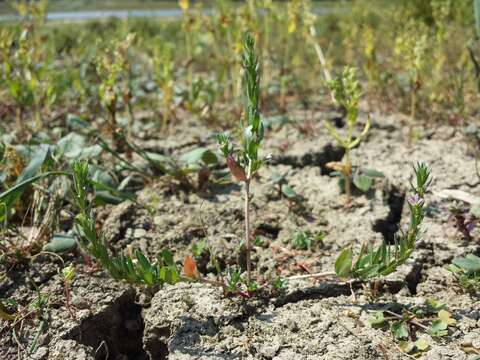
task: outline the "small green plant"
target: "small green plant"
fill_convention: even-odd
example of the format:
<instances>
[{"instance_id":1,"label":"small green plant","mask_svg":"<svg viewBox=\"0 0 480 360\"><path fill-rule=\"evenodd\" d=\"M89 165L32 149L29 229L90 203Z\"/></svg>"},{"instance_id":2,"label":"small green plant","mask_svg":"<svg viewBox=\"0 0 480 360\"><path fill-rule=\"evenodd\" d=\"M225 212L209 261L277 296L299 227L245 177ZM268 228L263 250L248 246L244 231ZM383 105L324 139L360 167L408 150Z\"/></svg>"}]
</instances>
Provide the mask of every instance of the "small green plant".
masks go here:
<instances>
[{"instance_id":1,"label":"small green plant","mask_svg":"<svg viewBox=\"0 0 480 360\"><path fill-rule=\"evenodd\" d=\"M35 352L40 344L41 337L47 330L48 319L50 318L50 309L51 303L49 294L43 292L37 288L36 291L36 297L31 300L27 305L21 306L15 299L0 299L0 318L9 322L9 328L14 339L20 344L26 358ZM26 326L26 322L36 323L36 330L31 341L27 344L21 344L26 339L30 339L31 337L24 333Z\"/></svg>"},{"instance_id":2,"label":"small green plant","mask_svg":"<svg viewBox=\"0 0 480 360\"><path fill-rule=\"evenodd\" d=\"M89 180L89 167L87 162L78 162L73 165L73 185L72 190L75 204L80 212L75 218L75 226L82 248L91 256L98 260L102 266L114 279L123 281L133 284L150 286L157 285L161 285L165 283L174 284L180 280L179 272L170 251L164 250L158 257L155 262L150 262L141 251L135 250L132 256L128 254L111 255L103 235L97 231L95 218L93 214L90 201L88 199L91 188L91 183Z\"/></svg>"},{"instance_id":3,"label":"small green plant","mask_svg":"<svg viewBox=\"0 0 480 360\"><path fill-rule=\"evenodd\" d=\"M282 175L276 172L271 174L270 181L276 188L279 198L284 198L288 201L292 203L296 203L302 200L302 197L289 185L285 175Z\"/></svg>"},{"instance_id":4,"label":"small green plant","mask_svg":"<svg viewBox=\"0 0 480 360\"><path fill-rule=\"evenodd\" d=\"M453 259L451 264L449 265L447 269L452 272L457 279L460 285L466 289L472 291L480 291L480 257L470 254L464 257L457 257Z\"/></svg>"},{"instance_id":5,"label":"small green plant","mask_svg":"<svg viewBox=\"0 0 480 360\"><path fill-rule=\"evenodd\" d=\"M346 111L347 121L347 133L346 137L342 137L338 132L334 126L327 122L325 124L332 137L344 148L345 152L343 163L330 163L330 167L338 171L343 175L344 181L344 187L346 195L346 203L350 205L351 199L351 190L352 164L350 155L350 151L359 144L369 131L371 125L369 117L361 133L358 137L354 138L354 131L358 121L359 106L359 102L361 95L361 88L354 68L346 67L341 76L333 80L328 83L331 93L333 101L340 106Z\"/></svg>"},{"instance_id":6,"label":"small green plant","mask_svg":"<svg viewBox=\"0 0 480 360\"><path fill-rule=\"evenodd\" d=\"M154 173L151 173L131 164L129 160L123 157L108 145L108 143L99 137L98 140L99 144L104 150L112 155L114 159L118 160L119 166L127 170L138 174L147 179L151 179L154 174L167 175L168 180L173 180L182 188L187 190L196 189L200 189L209 182L222 182L226 175L224 171L216 170L219 160L217 156L213 151L203 147L199 147L185 153L178 157L146 151L137 146L134 142L130 142L123 134L117 132L117 138L127 147L129 152L136 154L148 162ZM197 175L197 185L193 182L192 175Z\"/></svg>"},{"instance_id":7,"label":"small green plant","mask_svg":"<svg viewBox=\"0 0 480 360\"><path fill-rule=\"evenodd\" d=\"M193 256L197 258L201 256L203 253L208 252L208 247L206 239L203 239L199 241L192 244L191 249Z\"/></svg>"},{"instance_id":8,"label":"small green plant","mask_svg":"<svg viewBox=\"0 0 480 360\"><path fill-rule=\"evenodd\" d=\"M309 231L296 230L291 239L291 244L294 249L301 250L309 250L316 245L319 244L321 245L325 236L325 232L321 231L315 234Z\"/></svg>"},{"instance_id":9,"label":"small green plant","mask_svg":"<svg viewBox=\"0 0 480 360\"><path fill-rule=\"evenodd\" d=\"M154 51L154 57L153 61L155 78L162 93L162 119L163 127L166 127L171 118L176 118L174 106L174 97L175 93L174 86L174 67L172 45L171 43L164 43L159 39L157 39L158 44Z\"/></svg>"},{"instance_id":10,"label":"small green plant","mask_svg":"<svg viewBox=\"0 0 480 360\"><path fill-rule=\"evenodd\" d=\"M65 297L66 301L66 306L68 311L70 315L73 320L76 320L76 316L71 304L71 283L73 282L75 275L75 268L72 264L63 268L61 274L64 284Z\"/></svg>"},{"instance_id":11,"label":"small green plant","mask_svg":"<svg viewBox=\"0 0 480 360\"><path fill-rule=\"evenodd\" d=\"M448 335L448 330L456 324L456 321L449 312L445 310L446 306L439 303L431 299L427 299L423 306L406 307L395 303L393 307L375 311L371 313L370 323L372 327L385 329L390 331L394 340L399 343L399 348L406 354L418 355L427 350L430 346L430 341L427 335L432 338L437 339Z\"/></svg>"},{"instance_id":12,"label":"small green plant","mask_svg":"<svg viewBox=\"0 0 480 360\"><path fill-rule=\"evenodd\" d=\"M260 159L258 154L264 133L264 128L260 117L259 106L260 94L259 96L260 84L260 67L255 48L255 39L247 33L244 44L243 65L245 73L245 82L247 103L245 111L245 122L242 121L243 134L242 141L242 148L236 152L228 134L222 134L218 136L218 140L221 151L226 158L227 164L234 178L237 180L245 183L245 245L247 268L247 283L252 284L251 265L251 245L250 222L250 203L251 199L250 190L250 186L252 178L262 165L264 161Z\"/></svg>"},{"instance_id":13,"label":"small green plant","mask_svg":"<svg viewBox=\"0 0 480 360\"><path fill-rule=\"evenodd\" d=\"M413 138L413 130L417 112L418 97L418 93L421 87L422 81L422 72L426 65L426 58L428 47L428 32L425 25L422 23L411 21L404 27L403 32L399 34L396 40L394 50L396 55L400 57L400 61L403 67L407 72L409 81L410 101L410 118L408 140L409 145Z\"/></svg>"},{"instance_id":14,"label":"small green plant","mask_svg":"<svg viewBox=\"0 0 480 360\"><path fill-rule=\"evenodd\" d=\"M384 174L376 170L372 169L361 168L356 166L352 166L352 174L350 178L350 182L351 190L355 189L364 193L366 193L371 190L374 186L375 180L379 179L384 178ZM345 190L345 179L341 171L341 167L338 163L334 162L332 163L327 163L326 166L338 170L333 172L330 176L339 176L340 178L338 184L341 190Z\"/></svg>"},{"instance_id":15,"label":"small green plant","mask_svg":"<svg viewBox=\"0 0 480 360\"><path fill-rule=\"evenodd\" d=\"M128 109L130 116L127 132L130 134L133 123L133 114L131 100L131 66L128 54L128 50L132 45L135 39L135 34L128 34L124 40L118 40L114 42L112 46L107 48L101 52L99 60L96 65L97 73L102 82L98 89L100 100L108 115L108 128L110 135L116 146L120 143L117 139L116 135L117 129L117 108L121 99Z\"/></svg>"},{"instance_id":16,"label":"small green plant","mask_svg":"<svg viewBox=\"0 0 480 360\"><path fill-rule=\"evenodd\" d=\"M475 77L477 85L477 90L480 94L480 62L478 58L475 53L476 53L475 49L479 49L478 48L480 37L480 0L475 0L473 6L474 6L475 24L476 31L475 36L470 42L467 48L472 62L474 67L475 73Z\"/></svg>"},{"instance_id":17,"label":"small green plant","mask_svg":"<svg viewBox=\"0 0 480 360\"><path fill-rule=\"evenodd\" d=\"M410 211L410 223L407 231L396 236L394 245L390 245L385 242L375 248L368 244L362 245L360 252L354 261L352 249L346 249L341 252L336 261L335 266L335 272L338 277L365 280L381 276L385 276L395 271L398 267L406 262L413 252L417 243L421 237L421 226L424 216L425 199L424 199L427 189L431 182L430 175L430 169L424 164L420 163L414 169L416 180L415 184L411 183L411 189L412 193L408 198L408 204Z\"/></svg>"}]
</instances>

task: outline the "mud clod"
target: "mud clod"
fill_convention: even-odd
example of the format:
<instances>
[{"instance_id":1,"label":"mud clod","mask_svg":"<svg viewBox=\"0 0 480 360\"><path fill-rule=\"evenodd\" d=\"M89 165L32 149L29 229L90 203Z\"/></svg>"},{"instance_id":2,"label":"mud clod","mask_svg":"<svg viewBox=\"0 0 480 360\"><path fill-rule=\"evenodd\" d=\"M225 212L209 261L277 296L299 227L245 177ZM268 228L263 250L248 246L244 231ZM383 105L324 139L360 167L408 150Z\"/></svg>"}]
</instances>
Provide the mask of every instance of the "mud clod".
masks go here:
<instances>
[{"instance_id":1,"label":"mud clod","mask_svg":"<svg viewBox=\"0 0 480 360\"><path fill-rule=\"evenodd\" d=\"M405 191L403 191L393 185L388 194L387 203L389 208L389 212L386 218L376 220L372 227L373 231L381 233L385 241L389 244L394 244L395 240L395 235L399 229L400 223L402 219L402 214L404 206L406 195Z\"/></svg>"},{"instance_id":2,"label":"mud clod","mask_svg":"<svg viewBox=\"0 0 480 360\"><path fill-rule=\"evenodd\" d=\"M91 317L87 318L65 335L63 339L70 339L95 350L95 359L129 359L142 360L147 359L143 346L142 338L144 326L141 314L141 306L135 303L135 291L130 289L113 301L107 309Z\"/></svg>"},{"instance_id":3,"label":"mud clod","mask_svg":"<svg viewBox=\"0 0 480 360\"><path fill-rule=\"evenodd\" d=\"M324 167L328 162L339 161L343 158L344 152L343 148L329 144L326 144L318 151L309 152L301 154L290 154L288 153L279 155L272 159L272 164L277 165L279 164L288 165L294 168L302 168L308 166L320 166L322 174L327 174L333 171Z\"/></svg>"}]
</instances>

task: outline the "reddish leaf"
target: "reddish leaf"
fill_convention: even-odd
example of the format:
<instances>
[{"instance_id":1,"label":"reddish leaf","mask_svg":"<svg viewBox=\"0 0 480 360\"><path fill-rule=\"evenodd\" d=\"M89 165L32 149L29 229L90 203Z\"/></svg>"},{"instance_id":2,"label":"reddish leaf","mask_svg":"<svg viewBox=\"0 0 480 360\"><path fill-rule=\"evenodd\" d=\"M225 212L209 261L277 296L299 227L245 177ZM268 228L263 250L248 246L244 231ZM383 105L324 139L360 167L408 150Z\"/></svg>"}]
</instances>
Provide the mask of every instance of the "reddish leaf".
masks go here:
<instances>
[{"instance_id":1,"label":"reddish leaf","mask_svg":"<svg viewBox=\"0 0 480 360\"><path fill-rule=\"evenodd\" d=\"M231 173L237 181L245 181L246 177L245 172L243 168L239 166L232 155L229 155L226 160L228 166Z\"/></svg>"},{"instance_id":2,"label":"reddish leaf","mask_svg":"<svg viewBox=\"0 0 480 360\"><path fill-rule=\"evenodd\" d=\"M186 255L184 259L183 271L185 275L189 278L190 278L194 279L198 277L198 272L196 263L193 257L189 255Z\"/></svg>"}]
</instances>

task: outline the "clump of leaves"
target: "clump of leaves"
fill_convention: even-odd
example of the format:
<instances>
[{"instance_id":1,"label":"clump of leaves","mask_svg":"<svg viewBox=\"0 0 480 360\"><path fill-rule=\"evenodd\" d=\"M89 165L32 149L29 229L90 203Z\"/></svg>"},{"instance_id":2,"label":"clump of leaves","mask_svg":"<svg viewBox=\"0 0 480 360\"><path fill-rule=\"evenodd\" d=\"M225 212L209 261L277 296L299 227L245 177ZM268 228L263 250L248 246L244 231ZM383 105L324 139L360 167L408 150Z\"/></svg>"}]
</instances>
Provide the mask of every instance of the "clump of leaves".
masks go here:
<instances>
[{"instance_id":1,"label":"clump of leaves","mask_svg":"<svg viewBox=\"0 0 480 360\"><path fill-rule=\"evenodd\" d=\"M260 96L259 92L260 88L260 67L255 48L255 41L251 34L247 34L244 41L243 66L245 74L246 105L245 112L245 119L241 122L242 130L242 147L236 151L228 134L222 134L218 136L218 141L221 151L226 158L229 169L234 178L238 181L245 183L245 245L247 269L247 283L252 284L251 267L251 250L250 217L250 203L251 199L250 190L250 184L253 176L260 168L264 162L259 156L258 152L264 135L264 127L260 116L259 105Z\"/></svg>"},{"instance_id":2,"label":"clump of leaves","mask_svg":"<svg viewBox=\"0 0 480 360\"><path fill-rule=\"evenodd\" d=\"M170 251L164 250L157 258L155 262L150 262L141 251L135 250L133 254L122 254L110 255L107 243L102 233L97 231L95 218L92 211L91 203L88 199L91 188L91 184L89 181L89 167L87 162L78 162L73 165L72 171L73 183L72 190L75 204L79 212L75 218L75 228L82 247L88 254L98 260L102 266L114 279L123 281L133 284L150 286L155 285L161 285L165 283L174 284L180 280L179 272Z\"/></svg>"},{"instance_id":3,"label":"clump of leaves","mask_svg":"<svg viewBox=\"0 0 480 360\"><path fill-rule=\"evenodd\" d=\"M382 172L372 169L365 169L354 166L352 166L352 174L350 177L350 186L353 186L355 189L365 193L369 191L373 188L375 180L376 179L384 178L384 174ZM345 190L346 186L345 179L341 170L341 165L339 168L338 163L328 163L327 166L339 170L332 173L331 176L342 176L338 182L340 189Z\"/></svg>"},{"instance_id":4,"label":"clump of leaves","mask_svg":"<svg viewBox=\"0 0 480 360\"><path fill-rule=\"evenodd\" d=\"M318 244L322 244L325 236L325 232L321 231L315 234L307 230L307 231L298 230L294 232L294 233L291 239L291 244L294 249L303 250L309 250L314 246Z\"/></svg>"},{"instance_id":5,"label":"clump of leaves","mask_svg":"<svg viewBox=\"0 0 480 360\"><path fill-rule=\"evenodd\" d=\"M345 109L347 118L347 133L345 137L342 137L334 126L327 122L325 124L332 137L345 149L345 155L342 163L330 163L330 167L338 171L343 175L345 192L347 197L346 201L348 205L351 200L351 188L352 166L350 155L350 151L359 144L368 132L371 123L369 117L361 133L358 137L354 138L354 131L358 121L359 105L359 101L362 93L360 84L357 78L356 69L348 67L343 70L342 75L335 79L328 82L333 101L340 106Z\"/></svg>"},{"instance_id":6,"label":"clump of leaves","mask_svg":"<svg viewBox=\"0 0 480 360\"><path fill-rule=\"evenodd\" d=\"M419 163L414 169L416 180L415 184L411 183L411 189L412 193L408 198L408 204L410 211L410 223L407 231L396 234L394 245L389 245L384 241L377 247L367 244L362 245L360 252L355 260L351 249L344 249L337 258L335 265L335 272L337 276L344 278L352 278L364 280L380 276L385 276L395 271L398 267L406 262L413 252L416 244L421 238L421 226L424 216L424 212L425 202L424 197L431 181L430 176L430 170L425 164Z\"/></svg>"},{"instance_id":7,"label":"clump of leaves","mask_svg":"<svg viewBox=\"0 0 480 360\"><path fill-rule=\"evenodd\" d=\"M146 151L136 145L120 133L117 133L117 137L122 140L122 144L128 147L129 151L138 155L148 162L154 173L153 174L131 164L131 161L123 157L117 152L109 146L107 142L100 138L98 138L100 146L117 160L123 168L138 174L145 178L151 178L154 174L166 175L168 180L172 180L181 187L188 190L195 189L200 189L210 182L223 182L226 175L223 171L216 169L219 160L216 154L212 151L204 147L199 147L185 153L178 157ZM197 175L197 184L195 185L191 175Z\"/></svg>"},{"instance_id":8,"label":"clump of leaves","mask_svg":"<svg viewBox=\"0 0 480 360\"><path fill-rule=\"evenodd\" d=\"M450 265L446 268L453 273L457 279L460 285L466 289L472 291L480 291L480 257L470 254L464 257L455 257Z\"/></svg>"},{"instance_id":9,"label":"clump of leaves","mask_svg":"<svg viewBox=\"0 0 480 360\"><path fill-rule=\"evenodd\" d=\"M378 328L389 329L393 337L399 344L400 349L405 353L414 355L419 354L427 350L430 346L428 335L434 339L447 336L449 328L455 326L456 321L446 309L446 306L432 299L426 299L424 306L416 306L409 308L402 306L396 306L396 309L388 308L372 312L370 320L370 324L374 327Z\"/></svg>"},{"instance_id":10,"label":"clump of leaves","mask_svg":"<svg viewBox=\"0 0 480 360\"><path fill-rule=\"evenodd\" d=\"M294 203L299 201L303 198L289 185L285 175L280 174L276 172L273 172L270 178L271 183L275 186L277 191L278 197L283 198L290 202Z\"/></svg>"}]
</instances>

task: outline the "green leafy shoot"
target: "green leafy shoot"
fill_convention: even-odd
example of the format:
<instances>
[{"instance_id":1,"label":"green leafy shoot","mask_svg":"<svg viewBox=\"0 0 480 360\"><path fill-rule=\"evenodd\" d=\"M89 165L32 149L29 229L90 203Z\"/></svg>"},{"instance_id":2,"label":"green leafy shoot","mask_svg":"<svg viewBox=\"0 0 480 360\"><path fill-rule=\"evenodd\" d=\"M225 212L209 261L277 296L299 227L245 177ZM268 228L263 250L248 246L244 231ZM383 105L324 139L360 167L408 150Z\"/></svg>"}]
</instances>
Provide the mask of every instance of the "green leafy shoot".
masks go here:
<instances>
[{"instance_id":1,"label":"green leafy shoot","mask_svg":"<svg viewBox=\"0 0 480 360\"><path fill-rule=\"evenodd\" d=\"M241 122L242 132L242 147L237 150L232 143L232 139L228 133L218 134L217 139L221 152L227 159L227 163L233 175L240 181L249 181L262 165L264 161L259 158L258 153L264 134L264 126L260 116L259 106L260 94L259 96L260 84L260 67L255 48L255 41L251 34L247 34L244 41L244 52L242 58L244 73L244 82L246 98L246 104L244 118ZM244 175L236 176L241 173ZM238 167L237 172L235 168Z\"/></svg>"},{"instance_id":2,"label":"green leafy shoot","mask_svg":"<svg viewBox=\"0 0 480 360\"><path fill-rule=\"evenodd\" d=\"M291 239L291 244L294 249L301 250L309 250L318 244L322 244L325 234L322 230L316 234L311 233L313 232L307 231L298 230L294 232L294 233Z\"/></svg>"},{"instance_id":3,"label":"green leafy shoot","mask_svg":"<svg viewBox=\"0 0 480 360\"><path fill-rule=\"evenodd\" d=\"M369 322L372 327L390 331L394 340L399 343L399 348L405 353L414 355L419 354L425 351L429 348L431 341L429 337L436 339L447 336L450 329L456 325L456 321L449 312L445 310L445 305L437 303L435 300L427 299L425 304L416 306L406 306L395 304L395 307L389 306L381 310L372 311Z\"/></svg>"},{"instance_id":4,"label":"green leafy shoot","mask_svg":"<svg viewBox=\"0 0 480 360\"><path fill-rule=\"evenodd\" d=\"M90 201L88 200L91 189L89 178L89 167L87 162L78 162L73 164L73 184L72 188L75 204L79 212L75 218L75 228L82 247L88 254L98 260L102 266L114 279L124 281L128 283L147 286L160 285L166 283L173 284L179 281L179 272L171 254L168 250L164 250L153 263L148 260L142 252L136 250L130 255L119 254L117 255L110 255L106 241L102 233L97 231L95 218L93 214Z\"/></svg>"},{"instance_id":5,"label":"green leafy shoot","mask_svg":"<svg viewBox=\"0 0 480 360\"><path fill-rule=\"evenodd\" d=\"M276 172L273 172L270 178L270 181L275 188L276 188L277 192L279 198L284 198L290 203L297 203L302 200L302 196L299 194L289 185L285 175L282 175Z\"/></svg>"},{"instance_id":6,"label":"green leafy shoot","mask_svg":"<svg viewBox=\"0 0 480 360\"><path fill-rule=\"evenodd\" d=\"M421 226L424 216L424 208L425 204L424 197L428 187L431 183L430 174L430 170L425 164L419 163L414 169L416 179L416 183L411 184L412 195L408 197L408 204L410 211L410 223L407 231L396 235L394 245L389 245L385 241L376 248L366 243L361 247L360 252L354 261L353 252L349 249L344 249L338 257L335 266L335 271L337 276L345 278L347 277L356 279L365 280L381 276L385 276L395 271L398 267L406 262L413 252L416 244L421 238Z\"/></svg>"},{"instance_id":7,"label":"green leafy shoot","mask_svg":"<svg viewBox=\"0 0 480 360\"><path fill-rule=\"evenodd\" d=\"M334 103L340 106L346 111L347 121L347 132L346 136L341 136L334 126L327 122L325 124L331 136L344 148L345 152L343 163L334 163L329 165L344 176L344 187L347 198L346 201L348 205L351 200L351 187L352 165L350 155L350 151L360 143L367 134L371 125L369 117L360 135L355 138L354 133L358 120L359 108L359 101L362 93L360 84L357 78L356 69L348 67L344 69L341 76L333 80L328 83ZM362 185L361 188L366 187Z\"/></svg>"},{"instance_id":8,"label":"green leafy shoot","mask_svg":"<svg viewBox=\"0 0 480 360\"><path fill-rule=\"evenodd\" d=\"M464 288L471 291L480 291L480 257L470 254L464 257L455 257L452 262L447 268L448 270L452 272L457 279L460 285Z\"/></svg>"},{"instance_id":9,"label":"green leafy shoot","mask_svg":"<svg viewBox=\"0 0 480 360\"><path fill-rule=\"evenodd\" d=\"M244 49L242 58L242 62L244 73L244 84L246 99L244 118L241 123L242 131L242 145L240 149L236 150L232 143L229 134L222 134L218 135L217 140L222 153L226 158L227 165L232 175L237 181L245 183L245 246L247 269L247 284L249 289L252 282L251 267L251 247L250 220L250 182L253 176L260 168L264 161L259 158L259 150L264 134L264 126L261 119L259 107L260 95L260 66L255 47L255 40L252 35L248 33L245 37L244 42Z\"/></svg>"}]
</instances>

